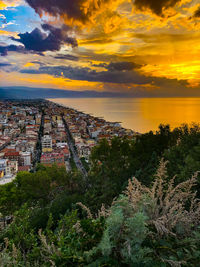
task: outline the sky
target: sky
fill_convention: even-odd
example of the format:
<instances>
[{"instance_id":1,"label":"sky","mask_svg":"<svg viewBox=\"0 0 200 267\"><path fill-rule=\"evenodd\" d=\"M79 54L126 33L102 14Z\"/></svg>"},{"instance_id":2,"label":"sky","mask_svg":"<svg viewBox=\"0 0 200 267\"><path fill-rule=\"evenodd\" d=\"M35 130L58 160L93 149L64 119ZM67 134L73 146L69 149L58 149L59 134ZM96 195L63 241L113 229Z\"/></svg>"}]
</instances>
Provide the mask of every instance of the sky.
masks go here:
<instances>
[{"instance_id":1,"label":"sky","mask_svg":"<svg viewBox=\"0 0 200 267\"><path fill-rule=\"evenodd\" d=\"M83 0L0 0L0 87L19 86L25 86L43 88L52 88L66 90L82 91L86 90L105 91L130 94L130 96L158 96L162 97L175 96L200 96L200 0Z\"/></svg>"}]
</instances>

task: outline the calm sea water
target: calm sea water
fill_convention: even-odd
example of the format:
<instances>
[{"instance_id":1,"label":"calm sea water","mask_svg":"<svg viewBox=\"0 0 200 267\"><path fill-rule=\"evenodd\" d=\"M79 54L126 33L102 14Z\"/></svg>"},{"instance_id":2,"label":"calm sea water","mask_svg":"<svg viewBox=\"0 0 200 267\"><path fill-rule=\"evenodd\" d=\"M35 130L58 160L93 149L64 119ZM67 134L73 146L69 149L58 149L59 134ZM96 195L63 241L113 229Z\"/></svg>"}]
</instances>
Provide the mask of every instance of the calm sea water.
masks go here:
<instances>
[{"instance_id":1,"label":"calm sea water","mask_svg":"<svg viewBox=\"0 0 200 267\"><path fill-rule=\"evenodd\" d=\"M98 117L102 117L108 121L115 121L120 122L123 127L127 128L143 133L152 130L154 131L157 130L160 123L170 124L171 128L179 126L183 123L200 123L200 98L60 98L58 99L48 99L50 100L63 105L74 108L80 111L91 114Z\"/></svg>"}]
</instances>

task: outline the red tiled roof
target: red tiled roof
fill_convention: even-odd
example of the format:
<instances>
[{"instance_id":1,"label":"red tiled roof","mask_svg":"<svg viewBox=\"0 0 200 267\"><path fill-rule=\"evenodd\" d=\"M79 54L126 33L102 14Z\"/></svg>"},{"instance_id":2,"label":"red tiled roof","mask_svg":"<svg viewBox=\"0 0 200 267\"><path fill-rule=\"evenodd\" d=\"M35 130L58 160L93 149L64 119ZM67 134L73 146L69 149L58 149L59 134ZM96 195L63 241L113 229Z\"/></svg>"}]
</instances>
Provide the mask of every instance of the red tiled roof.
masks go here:
<instances>
[{"instance_id":1,"label":"red tiled roof","mask_svg":"<svg viewBox=\"0 0 200 267\"><path fill-rule=\"evenodd\" d=\"M19 156L19 152L6 152L4 156L6 157L15 156Z\"/></svg>"}]
</instances>

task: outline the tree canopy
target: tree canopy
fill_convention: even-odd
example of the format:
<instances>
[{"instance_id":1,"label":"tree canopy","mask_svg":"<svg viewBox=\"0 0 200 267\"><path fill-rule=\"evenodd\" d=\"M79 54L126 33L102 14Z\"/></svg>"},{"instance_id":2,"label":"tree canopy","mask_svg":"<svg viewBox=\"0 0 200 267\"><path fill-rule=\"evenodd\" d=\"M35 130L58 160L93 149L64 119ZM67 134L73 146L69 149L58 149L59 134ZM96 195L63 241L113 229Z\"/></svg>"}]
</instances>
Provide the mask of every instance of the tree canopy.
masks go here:
<instances>
[{"instance_id":1,"label":"tree canopy","mask_svg":"<svg viewBox=\"0 0 200 267\"><path fill-rule=\"evenodd\" d=\"M11 216L12 222L6 226L0 222L0 266L127 266L163 266L198 266L200 259L199 249L200 245L200 205L197 198L200 194L200 129L198 125L184 125L171 131L169 126L161 125L156 133L151 132L137 136L133 139L116 137L109 142L104 139L93 149L89 164L90 168L86 179L75 168L70 172L66 172L65 168L60 168L55 165L51 167L37 166L37 171L33 173L20 172L12 183L0 186L0 217Z\"/></svg>"}]
</instances>

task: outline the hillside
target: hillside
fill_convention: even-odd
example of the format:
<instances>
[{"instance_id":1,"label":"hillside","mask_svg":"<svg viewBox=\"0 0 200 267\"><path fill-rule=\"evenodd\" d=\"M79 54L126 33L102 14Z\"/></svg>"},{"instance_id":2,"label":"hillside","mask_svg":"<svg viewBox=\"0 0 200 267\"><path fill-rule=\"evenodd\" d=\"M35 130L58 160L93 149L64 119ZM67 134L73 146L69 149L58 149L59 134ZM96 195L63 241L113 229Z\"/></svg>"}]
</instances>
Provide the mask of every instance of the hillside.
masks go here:
<instances>
[{"instance_id":1,"label":"hillside","mask_svg":"<svg viewBox=\"0 0 200 267\"><path fill-rule=\"evenodd\" d=\"M131 140L124 138L114 138L110 144L106 140L102 140L93 150L90 160L90 170L86 180L76 169L67 173L64 168L38 166L35 173L22 172L18 173L16 180L9 184L0 187L0 210L2 217L11 216L13 221L1 229L0 236L1 252L0 261L3 266L150 266L198 266L200 259L199 247L200 233L199 223L200 215L200 204L196 199L200 194L200 177L198 172L200 168L200 129L196 124L190 127L186 125L171 131L169 127L161 125L156 134L149 132Z\"/></svg>"}]
</instances>

